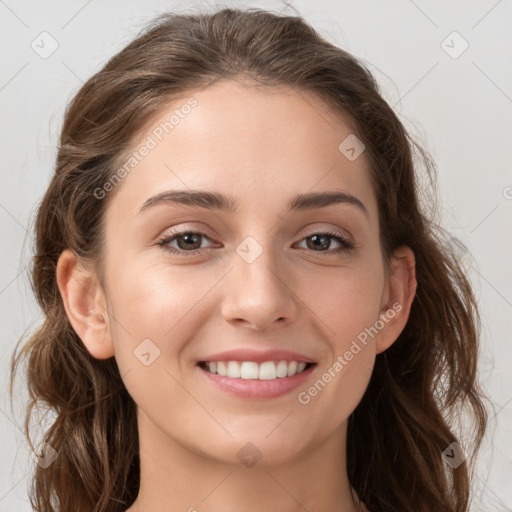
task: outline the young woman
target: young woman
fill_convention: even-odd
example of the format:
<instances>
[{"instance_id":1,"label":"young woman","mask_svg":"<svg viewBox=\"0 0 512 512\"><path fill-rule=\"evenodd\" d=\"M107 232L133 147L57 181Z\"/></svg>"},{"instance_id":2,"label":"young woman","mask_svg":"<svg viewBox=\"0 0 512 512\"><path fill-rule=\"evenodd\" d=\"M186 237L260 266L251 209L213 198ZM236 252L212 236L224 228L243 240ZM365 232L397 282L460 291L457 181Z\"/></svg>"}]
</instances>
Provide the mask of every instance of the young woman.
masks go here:
<instances>
[{"instance_id":1,"label":"young woman","mask_svg":"<svg viewBox=\"0 0 512 512\"><path fill-rule=\"evenodd\" d=\"M20 362L26 360L31 401L27 415L40 406L54 412L54 420L45 435L33 481L32 504L37 511L87 512L272 511L344 512L365 511L465 512L469 510L472 466L486 428L486 414L476 372L478 356L478 312L470 284L442 232L420 208L417 175L421 165L433 181L435 167L382 98L372 75L356 58L321 38L303 19L258 10L223 9L209 15L162 15L84 84L68 107L63 125L55 173L38 210L32 284L46 319L40 328L13 357L13 377ZM455 421L463 411L475 426L473 440L456 432Z\"/></svg>"}]
</instances>

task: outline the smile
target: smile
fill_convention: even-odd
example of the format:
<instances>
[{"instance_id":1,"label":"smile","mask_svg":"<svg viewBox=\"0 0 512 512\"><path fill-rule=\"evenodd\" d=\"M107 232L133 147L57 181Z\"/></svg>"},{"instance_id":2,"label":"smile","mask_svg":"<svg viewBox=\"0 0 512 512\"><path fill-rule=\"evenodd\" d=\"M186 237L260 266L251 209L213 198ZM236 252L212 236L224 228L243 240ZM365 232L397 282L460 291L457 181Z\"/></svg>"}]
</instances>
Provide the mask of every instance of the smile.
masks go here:
<instances>
[{"instance_id":1,"label":"smile","mask_svg":"<svg viewBox=\"0 0 512 512\"><path fill-rule=\"evenodd\" d=\"M223 392L239 398L254 400L266 400L279 397L288 394L299 387L304 385L307 379L309 379L317 367L316 363L300 361L264 361L260 363L252 361L200 361L195 368L206 378L206 383L213 386Z\"/></svg>"},{"instance_id":2,"label":"smile","mask_svg":"<svg viewBox=\"0 0 512 512\"><path fill-rule=\"evenodd\" d=\"M266 361L259 364L252 361L205 361L200 363L201 367L209 371L210 373L234 379L246 379L273 380L279 378L291 377L302 372L313 364L309 363L294 361L283 361Z\"/></svg>"}]
</instances>

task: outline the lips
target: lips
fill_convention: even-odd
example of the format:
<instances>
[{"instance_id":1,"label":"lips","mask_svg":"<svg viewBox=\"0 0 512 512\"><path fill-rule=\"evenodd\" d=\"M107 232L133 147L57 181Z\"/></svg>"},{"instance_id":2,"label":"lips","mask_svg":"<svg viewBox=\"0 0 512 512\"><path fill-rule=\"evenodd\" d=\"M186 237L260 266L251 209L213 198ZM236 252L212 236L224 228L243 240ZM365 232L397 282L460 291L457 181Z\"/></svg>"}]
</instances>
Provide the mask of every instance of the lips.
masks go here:
<instances>
[{"instance_id":1,"label":"lips","mask_svg":"<svg viewBox=\"0 0 512 512\"><path fill-rule=\"evenodd\" d=\"M313 359L303 354L284 350L276 350L258 351L246 349L238 349L210 355L197 362L198 369L208 382L223 391L242 398L263 400L279 397L292 391L307 380L315 369L317 365Z\"/></svg>"},{"instance_id":2,"label":"lips","mask_svg":"<svg viewBox=\"0 0 512 512\"><path fill-rule=\"evenodd\" d=\"M206 362L231 361L240 361L238 362L250 361L258 363L263 363L269 361L285 361L289 362L294 361L308 363L314 363L315 361L311 358L301 354L285 350L273 350L259 351L247 349L236 349L232 350L210 355L201 360L197 363Z\"/></svg>"},{"instance_id":3,"label":"lips","mask_svg":"<svg viewBox=\"0 0 512 512\"><path fill-rule=\"evenodd\" d=\"M198 365L197 368L199 380L203 379L209 385L223 392L238 398L253 400L265 400L274 399L289 394L300 386L305 384L308 379L313 379L317 365L312 364L301 372L289 377L277 378L268 380L252 379L232 378L212 373Z\"/></svg>"}]
</instances>

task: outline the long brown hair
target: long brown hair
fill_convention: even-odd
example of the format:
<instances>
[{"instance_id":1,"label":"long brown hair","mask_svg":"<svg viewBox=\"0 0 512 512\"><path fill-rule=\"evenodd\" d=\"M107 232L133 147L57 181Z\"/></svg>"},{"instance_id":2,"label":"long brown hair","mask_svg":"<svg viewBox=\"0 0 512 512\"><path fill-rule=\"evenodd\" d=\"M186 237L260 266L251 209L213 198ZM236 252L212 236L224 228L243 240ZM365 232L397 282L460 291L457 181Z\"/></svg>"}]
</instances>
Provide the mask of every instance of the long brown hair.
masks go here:
<instances>
[{"instance_id":1,"label":"long brown hair","mask_svg":"<svg viewBox=\"0 0 512 512\"><path fill-rule=\"evenodd\" d=\"M36 245L30 282L46 318L42 324L12 356L11 387L20 362L25 359L30 399L26 414L25 431L30 443L30 417L39 408L53 410L55 417L43 438L59 455L49 467L36 466L30 498L36 511L122 512L134 502L139 488L138 436L135 405L123 384L114 358L99 361L90 355L68 321L56 281L56 263L66 247L97 268L101 280L104 211L113 193L99 200L95 192L109 181L130 149L135 136L162 106L218 79L250 78L255 85L287 86L319 96L334 110L352 121L366 149L379 208L382 251L386 261L398 246L407 245L415 252L417 287L408 323L396 342L376 359L374 371L363 399L348 420L347 467L350 483L370 511L467 512L470 501L474 462L485 432L488 418L477 376L480 325L477 304L457 253L449 243L447 234L419 201L427 186L435 190L435 166L426 151L407 133L398 117L382 97L372 73L352 55L325 40L300 16L279 15L254 8L245 10L226 8L207 14L164 14L155 19L129 44L83 85L66 109L53 178L39 206L35 223ZM475 427L468 440L455 436L455 423L463 411ZM442 454L456 441L466 459L453 468ZM419 171L427 178L420 188Z\"/></svg>"}]
</instances>

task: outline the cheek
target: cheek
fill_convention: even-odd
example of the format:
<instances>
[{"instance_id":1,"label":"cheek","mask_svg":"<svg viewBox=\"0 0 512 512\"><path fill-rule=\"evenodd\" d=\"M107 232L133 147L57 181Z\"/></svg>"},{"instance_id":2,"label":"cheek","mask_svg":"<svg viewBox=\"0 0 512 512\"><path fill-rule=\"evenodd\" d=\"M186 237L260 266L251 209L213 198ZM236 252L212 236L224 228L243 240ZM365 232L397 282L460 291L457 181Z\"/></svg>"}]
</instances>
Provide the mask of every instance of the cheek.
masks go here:
<instances>
[{"instance_id":1,"label":"cheek","mask_svg":"<svg viewBox=\"0 0 512 512\"><path fill-rule=\"evenodd\" d=\"M384 281L384 276L377 262L372 265L360 265L343 268L332 268L324 274L317 274L313 277L302 277L300 295L323 326L326 337L342 349L348 341L357 336L361 331L375 323L380 311Z\"/></svg>"},{"instance_id":2,"label":"cheek","mask_svg":"<svg viewBox=\"0 0 512 512\"><path fill-rule=\"evenodd\" d=\"M119 320L130 326L134 333L148 337L151 333L159 339L175 325L192 307L204 294L209 282L207 272L192 270L163 262L153 263L148 258L134 257L120 261L111 274L110 285L112 299Z\"/></svg>"},{"instance_id":3,"label":"cheek","mask_svg":"<svg viewBox=\"0 0 512 512\"><path fill-rule=\"evenodd\" d=\"M169 273L157 272L149 267L120 262L118 267L109 274L109 302L112 312L110 320L110 328L115 347L116 359L120 367L126 371L137 361L138 347L144 342L146 347L154 358L159 351L163 352L163 336L166 332L171 331L174 326L190 307L187 298L187 286L178 279L170 279Z\"/></svg>"},{"instance_id":4,"label":"cheek","mask_svg":"<svg viewBox=\"0 0 512 512\"><path fill-rule=\"evenodd\" d=\"M379 334L379 329L374 328L379 319L384 281L383 268L377 260L371 264L339 269L325 276L319 276L314 280L304 280L302 291L305 303L311 304L319 327L327 341L324 363L317 377L321 382L313 389L305 389L304 401L316 401L318 405L338 403L340 407L332 417L333 425L342 417L346 417L357 405L364 393L372 373L375 359L375 343ZM321 393L322 399L316 399Z\"/></svg>"},{"instance_id":5,"label":"cheek","mask_svg":"<svg viewBox=\"0 0 512 512\"><path fill-rule=\"evenodd\" d=\"M113 314L111 318L111 331L114 344L115 358L125 385L129 393L140 408L146 411L159 411L163 405L161 401L164 396L176 396L179 391L171 375L177 375L175 363L179 359L182 350L190 336L190 323L193 319L193 307L203 294L190 280L180 279L176 273L144 265L121 267L111 274L110 297Z\"/></svg>"},{"instance_id":6,"label":"cheek","mask_svg":"<svg viewBox=\"0 0 512 512\"><path fill-rule=\"evenodd\" d=\"M368 269L366 272L359 271L343 272L337 277L332 276L329 280L318 280L309 288L315 316L319 319L316 323L324 339L322 364L317 370L316 377L305 387L298 390L297 401L308 418L312 428L319 436L332 432L354 411L365 393L372 374L375 360L375 344L378 334L371 330L379 316L382 281L378 273Z\"/></svg>"},{"instance_id":7,"label":"cheek","mask_svg":"<svg viewBox=\"0 0 512 512\"><path fill-rule=\"evenodd\" d=\"M184 349L196 333L206 314L204 308L208 303L208 292L218 284L219 277L207 269L201 270L193 270L161 264L144 264L140 261L136 265L127 259L112 270L109 279L109 295L112 312L110 325L115 347L115 356L121 371L127 372L133 368L140 369L140 365L153 359L160 365L165 360L166 367L171 370L180 360ZM150 356L145 355L142 362L140 356L149 352Z\"/></svg>"}]
</instances>

